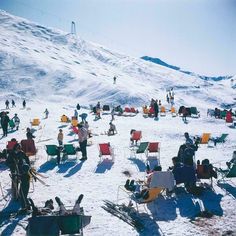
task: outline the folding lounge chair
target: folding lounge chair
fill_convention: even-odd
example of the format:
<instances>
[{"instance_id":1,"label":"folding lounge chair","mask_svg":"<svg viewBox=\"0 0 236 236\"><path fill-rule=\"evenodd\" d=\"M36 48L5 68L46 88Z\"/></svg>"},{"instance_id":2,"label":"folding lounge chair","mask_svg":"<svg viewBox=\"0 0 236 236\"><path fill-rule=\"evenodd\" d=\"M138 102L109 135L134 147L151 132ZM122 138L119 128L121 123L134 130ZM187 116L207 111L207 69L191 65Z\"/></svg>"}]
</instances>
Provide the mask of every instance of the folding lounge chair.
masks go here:
<instances>
[{"instance_id":1,"label":"folding lounge chair","mask_svg":"<svg viewBox=\"0 0 236 236\"><path fill-rule=\"evenodd\" d=\"M227 111L223 110L224 111L220 111L220 117L221 119L225 119Z\"/></svg>"},{"instance_id":2,"label":"folding lounge chair","mask_svg":"<svg viewBox=\"0 0 236 236\"><path fill-rule=\"evenodd\" d=\"M34 156L35 157L34 161L36 161L36 156L37 150L35 146L35 143L33 139L24 139L26 140L21 140L21 145L22 149L28 157Z\"/></svg>"},{"instance_id":3,"label":"folding lounge chair","mask_svg":"<svg viewBox=\"0 0 236 236\"><path fill-rule=\"evenodd\" d=\"M109 156L111 157L111 161L114 162L114 151L112 147L111 148L110 143L101 143L103 144L99 144L99 152L100 162L102 161L102 157L105 156Z\"/></svg>"},{"instance_id":4,"label":"folding lounge chair","mask_svg":"<svg viewBox=\"0 0 236 236\"><path fill-rule=\"evenodd\" d=\"M218 182L223 181L225 181L225 178L231 178L236 177L236 164L234 163L232 163L230 167L231 168L226 169L216 168L217 172L221 175L222 178L219 180L218 181Z\"/></svg>"},{"instance_id":5,"label":"folding lounge chair","mask_svg":"<svg viewBox=\"0 0 236 236\"><path fill-rule=\"evenodd\" d=\"M190 107L191 117L199 118L197 117L201 116L199 114L199 112L198 112L196 107Z\"/></svg>"},{"instance_id":6,"label":"folding lounge chair","mask_svg":"<svg viewBox=\"0 0 236 236\"><path fill-rule=\"evenodd\" d=\"M39 126L40 122L41 121L37 118L36 118L32 120L31 125L32 126Z\"/></svg>"},{"instance_id":7,"label":"folding lounge chair","mask_svg":"<svg viewBox=\"0 0 236 236\"><path fill-rule=\"evenodd\" d=\"M153 156L152 155L150 156L149 154L153 154L157 153L159 156L160 159L160 143L158 142L149 142L148 148L148 158L153 157L157 157L157 155Z\"/></svg>"},{"instance_id":8,"label":"folding lounge chair","mask_svg":"<svg viewBox=\"0 0 236 236\"><path fill-rule=\"evenodd\" d=\"M46 145L45 148L46 146L47 160L48 161L49 156L53 157L58 155L58 147L55 145Z\"/></svg>"},{"instance_id":9,"label":"folding lounge chair","mask_svg":"<svg viewBox=\"0 0 236 236\"><path fill-rule=\"evenodd\" d=\"M15 124L13 120L10 120L8 124L10 125L8 126L12 129L10 130L13 130L15 126Z\"/></svg>"},{"instance_id":10,"label":"folding lounge chair","mask_svg":"<svg viewBox=\"0 0 236 236\"><path fill-rule=\"evenodd\" d=\"M172 117L176 117L177 116L176 109L173 107L171 107L171 113Z\"/></svg>"},{"instance_id":11,"label":"folding lounge chair","mask_svg":"<svg viewBox=\"0 0 236 236\"><path fill-rule=\"evenodd\" d=\"M137 142L141 140L142 136L142 131L133 131L131 138L132 144L135 140L136 145L137 143Z\"/></svg>"},{"instance_id":12,"label":"folding lounge chair","mask_svg":"<svg viewBox=\"0 0 236 236\"><path fill-rule=\"evenodd\" d=\"M72 127L77 127L78 123L78 120L76 119L72 119L71 122Z\"/></svg>"},{"instance_id":13,"label":"folding lounge chair","mask_svg":"<svg viewBox=\"0 0 236 236\"><path fill-rule=\"evenodd\" d=\"M138 149L132 149L131 151L136 158L136 154L145 154L146 158L147 157L148 149L149 142L141 142L139 146L138 145Z\"/></svg>"},{"instance_id":14,"label":"folding lounge chair","mask_svg":"<svg viewBox=\"0 0 236 236\"><path fill-rule=\"evenodd\" d=\"M165 116L166 114L166 110L164 106L161 106L160 110L160 114L161 116Z\"/></svg>"},{"instance_id":15,"label":"folding lounge chair","mask_svg":"<svg viewBox=\"0 0 236 236\"><path fill-rule=\"evenodd\" d=\"M66 115L62 115L61 118L61 122L67 123L68 121L69 123L69 119Z\"/></svg>"},{"instance_id":16,"label":"folding lounge chair","mask_svg":"<svg viewBox=\"0 0 236 236\"><path fill-rule=\"evenodd\" d=\"M75 155L77 160L77 153L76 149L73 144L65 144L63 147L63 153L67 156L71 155Z\"/></svg>"},{"instance_id":17,"label":"folding lounge chair","mask_svg":"<svg viewBox=\"0 0 236 236\"><path fill-rule=\"evenodd\" d=\"M210 163L209 165L200 164L196 166L198 167L197 168L196 170L197 174L197 178L200 180L201 179L210 179L211 183L211 187L212 185L212 181L213 183L212 179L213 175L212 174L212 166Z\"/></svg>"},{"instance_id":18,"label":"folding lounge chair","mask_svg":"<svg viewBox=\"0 0 236 236\"><path fill-rule=\"evenodd\" d=\"M15 145L15 144L19 143L16 141L8 141L6 147L7 151L8 151L12 150Z\"/></svg>"},{"instance_id":19,"label":"folding lounge chair","mask_svg":"<svg viewBox=\"0 0 236 236\"><path fill-rule=\"evenodd\" d=\"M208 143L210 139L211 133L203 133L202 137L200 139L200 144L208 144Z\"/></svg>"},{"instance_id":20,"label":"folding lounge chair","mask_svg":"<svg viewBox=\"0 0 236 236\"><path fill-rule=\"evenodd\" d=\"M213 141L215 146L216 146L217 143L224 143L226 138L228 135L229 134L224 133L219 137L209 139Z\"/></svg>"}]
</instances>

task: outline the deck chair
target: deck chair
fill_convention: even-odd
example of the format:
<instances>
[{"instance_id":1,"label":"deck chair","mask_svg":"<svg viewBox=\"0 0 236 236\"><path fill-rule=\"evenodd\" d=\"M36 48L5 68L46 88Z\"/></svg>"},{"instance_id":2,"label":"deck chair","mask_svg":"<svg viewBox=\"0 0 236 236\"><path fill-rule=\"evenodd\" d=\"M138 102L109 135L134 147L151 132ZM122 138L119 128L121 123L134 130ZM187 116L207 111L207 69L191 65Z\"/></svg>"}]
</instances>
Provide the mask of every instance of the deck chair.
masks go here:
<instances>
[{"instance_id":1,"label":"deck chair","mask_svg":"<svg viewBox=\"0 0 236 236\"><path fill-rule=\"evenodd\" d=\"M125 107L124 112L130 113L131 111L129 107Z\"/></svg>"},{"instance_id":2,"label":"deck chair","mask_svg":"<svg viewBox=\"0 0 236 236\"><path fill-rule=\"evenodd\" d=\"M76 161L77 159L77 153L76 149L73 144L64 144L63 147L63 152L65 155L63 156L75 155L76 157Z\"/></svg>"},{"instance_id":3,"label":"deck chair","mask_svg":"<svg viewBox=\"0 0 236 236\"><path fill-rule=\"evenodd\" d=\"M137 154L145 154L146 158L148 153L148 148L149 142L141 142L137 149L131 149L131 152L135 158Z\"/></svg>"},{"instance_id":4,"label":"deck chair","mask_svg":"<svg viewBox=\"0 0 236 236\"><path fill-rule=\"evenodd\" d=\"M176 117L177 116L176 109L173 107L171 107L171 113L172 117Z\"/></svg>"},{"instance_id":5,"label":"deck chair","mask_svg":"<svg viewBox=\"0 0 236 236\"><path fill-rule=\"evenodd\" d=\"M78 123L78 120L76 119L72 119L71 122L72 127L77 127Z\"/></svg>"},{"instance_id":6,"label":"deck chair","mask_svg":"<svg viewBox=\"0 0 236 236\"><path fill-rule=\"evenodd\" d=\"M160 114L161 116L165 116L166 114L166 110L164 106L161 106L160 109Z\"/></svg>"},{"instance_id":7,"label":"deck chair","mask_svg":"<svg viewBox=\"0 0 236 236\"><path fill-rule=\"evenodd\" d=\"M149 109L146 107L142 107L144 115L148 115L149 113Z\"/></svg>"},{"instance_id":8,"label":"deck chair","mask_svg":"<svg viewBox=\"0 0 236 236\"><path fill-rule=\"evenodd\" d=\"M225 181L226 178L232 178L236 177L236 164L234 163L229 167L231 168L226 169L216 168L217 172L221 175L221 179L218 180L218 182L223 181Z\"/></svg>"},{"instance_id":9,"label":"deck chair","mask_svg":"<svg viewBox=\"0 0 236 236\"><path fill-rule=\"evenodd\" d=\"M61 118L61 122L67 123L71 121L69 119L66 115L62 115Z\"/></svg>"},{"instance_id":10,"label":"deck chair","mask_svg":"<svg viewBox=\"0 0 236 236\"><path fill-rule=\"evenodd\" d=\"M202 137L200 139L200 144L208 144L208 143L210 139L211 133L203 133Z\"/></svg>"},{"instance_id":11,"label":"deck chair","mask_svg":"<svg viewBox=\"0 0 236 236\"><path fill-rule=\"evenodd\" d=\"M130 110L131 113L136 113L136 111L134 107L131 107Z\"/></svg>"},{"instance_id":12,"label":"deck chair","mask_svg":"<svg viewBox=\"0 0 236 236\"><path fill-rule=\"evenodd\" d=\"M47 155L47 162L50 156L53 157L58 155L58 149L57 145L47 145L45 146Z\"/></svg>"},{"instance_id":13,"label":"deck chair","mask_svg":"<svg viewBox=\"0 0 236 236\"><path fill-rule=\"evenodd\" d=\"M197 108L195 107L190 107L191 117L194 117L198 118L200 116L198 110L197 112Z\"/></svg>"},{"instance_id":14,"label":"deck chair","mask_svg":"<svg viewBox=\"0 0 236 236\"><path fill-rule=\"evenodd\" d=\"M39 126L40 122L41 121L37 118L34 118L31 123L31 126Z\"/></svg>"},{"instance_id":15,"label":"deck chair","mask_svg":"<svg viewBox=\"0 0 236 236\"><path fill-rule=\"evenodd\" d=\"M142 131L133 131L131 137L131 139L130 139L133 145L134 142L134 140L137 145L137 142L141 140L142 136Z\"/></svg>"},{"instance_id":16,"label":"deck chair","mask_svg":"<svg viewBox=\"0 0 236 236\"><path fill-rule=\"evenodd\" d=\"M16 144L19 142L15 141L8 141L6 147L7 151L11 151L15 145Z\"/></svg>"},{"instance_id":17,"label":"deck chair","mask_svg":"<svg viewBox=\"0 0 236 236\"><path fill-rule=\"evenodd\" d=\"M14 121L11 119L8 124L9 124L9 126L11 129L12 131L14 129L15 125Z\"/></svg>"},{"instance_id":18,"label":"deck chair","mask_svg":"<svg viewBox=\"0 0 236 236\"><path fill-rule=\"evenodd\" d=\"M212 174L212 165L208 164L210 165L206 165L201 164L197 165L196 174L197 172L197 177L199 180L202 179L210 179L211 185L211 187L213 182L212 179L213 175Z\"/></svg>"},{"instance_id":19,"label":"deck chair","mask_svg":"<svg viewBox=\"0 0 236 236\"><path fill-rule=\"evenodd\" d=\"M225 119L227 111L223 110L224 111L220 111L220 117L221 119Z\"/></svg>"},{"instance_id":20,"label":"deck chair","mask_svg":"<svg viewBox=\"0 0 236 236\"><path fill-rule=\"evenodd\" d=\"M155 153L159 155L159 159L160 157L160 143L158 142L149 142L148 148L148 158L153 157L158 157L155 155L154 156L152 155L150 156L149 154L156 154Z\"/></svg>"},{"instance_id":21,"label":"deck chair","mask_svg":"<svg viewBox=\"0 0 236 236\"><path fill-rule=\"evenodd\" d=\"M33 139L24 139L26 140L21 140L21 145L22 149L28 157L32 157L33 156L35 157L34 160L35 161L36 161L36 156L37 150L35 146L35 143Z\"/></svg>"},{"instance_id":22,"label":"deck chair","mask_svg":"<svg viewBox=\"0 0 236 236\"><path fill-rule=\"evenodd\" d=\"M223 133L220 137L212 138L209 140L213 141L215 146L216 146L217 143L224 143L226 138L228 135L229 134Z\"/></svg>"},{"instance_id":23,"label":"deck chair","mask_svg":"<svg viewBox=\"0 0 236 236\"><path fill-rule=\"evenodd\" d=\"M105 156L109 156L111 157L111 161L114 162L114 151L112 147L111 148L110 143L101 143L103 144L99 144L99 152L100 162L102 162L102 157Z\"/></svg>"}]
</instances>

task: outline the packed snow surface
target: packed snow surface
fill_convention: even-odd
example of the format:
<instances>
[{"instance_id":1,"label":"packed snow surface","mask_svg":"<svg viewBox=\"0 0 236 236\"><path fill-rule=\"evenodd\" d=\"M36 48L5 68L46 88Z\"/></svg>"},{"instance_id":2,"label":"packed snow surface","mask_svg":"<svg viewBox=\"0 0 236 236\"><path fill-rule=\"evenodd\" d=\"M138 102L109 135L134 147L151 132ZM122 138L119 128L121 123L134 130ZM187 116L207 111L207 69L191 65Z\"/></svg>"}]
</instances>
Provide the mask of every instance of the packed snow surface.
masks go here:
<instances>
[{"instance_id":1,"label":"packed snow surface","mask_svg":"<svg viewBox=\"0 0 236 236\"><path fill-rule=\"evenodd\" d=\"M226 142L215 147L211 142L207 145L201 145L196 153L196 160L202 160L208 158L214 166L225 168L225 163L231 159L233 151L236 150L236 129L227 124L224 120L207 117L207 108L235 106L235 87L230 80L214 81L205 81L193 76L188 76L170 69L111 51L102 46L91 43L69 34L32 23L24 19L18 18L1 11L0 16L0 78L1 110L5 108L4 103L6 99L15 99L17 107L9 110L10 119L16 112L21 120L19 131L11 131L7 138L0 139L0 148L4 149L8 140L15 138L20 141L25 138L25 131L33 118L40 118L41 122L39 127L34 128L35 141L38 151L34 165L37 170L50 178L43 179L50 186L45 186L38 182L34 183L34 192L31 185L29 196L34 200L36 205L43 207L45 200L59 196L67 206L72 206L80 193L85 195L82 203L85 213L92 216L92 221L84 230L84 235L92 236L117 235L221 235L225 232L236 232L236 215L235 211L236 185L235 179L219 184L213 179L213 189L206 189L202 195L198 197L187 193L180 186L177 192L169 196L163 194L146 207L139 205L140 217L143 221L146 229L142 232L138 232L124 222L104 211L101 207L105 198L117 203L117 193L119 185L124 185L127 178L122 172L127 171L131 174L130 179L145 179L146 156L132 157L129 147L130 143L130 129L142 130L142 141L157 141L161 143L160 156L160 163L163 170L167 170L172 164L171 158L177 155L179 146L184 142L184 132L189 132L190 136L201 135L205 132L215 137L225 133L229 134ZM61 114L72 117L77 103L83 106L79 113L88 112L88 120L93 136L91 140L93 144L87 148L88 154L88 161L82 162L71 158L58 166L54 160L47 161L45 149L45 144L57 144L57 136L59 128L63 128L64 138L64 143L71 143L78 147L78 139L71 131L70 124L60 123ZM169 111L157 121L152 118L144 118L142 112L141 105L149 105L151 98L160 99L168 111L169 105L165 102L166 90L174 87L176 110L180 105L195 106L200 110L200 118L188 118L188 123L183 123L181 117L172 117ZM89 104L96 105L98 100L102 104L135 106L140 112L133 117L115 116L115 124L119 133L111 137L104 134L108 130L111 114L103 114L101 119L96 121L88 109ZM16 207L16 203L11 202L9 170L1 166L0 173L0 179L3 191L7 196L5 201L0 195L0 211L7 207L10 211ZM2 221L0 231L1 235L25 235L26 218ZM100 163L98 143L110 142L115 151L115 159L114 163L105 160ZM213 218L194 218L198 213L204 209L213 213ZM22 99L26 99L27 103L26 109L21 108ZM49 112L49 118L45 120L43 112L47 108ZM128 202L127 195L120 193L124 198L119 203ZM116 84L113 84L113 76L117 77ZM210 184L209 180L201 181Z\"/></svg>"}]
</instances>

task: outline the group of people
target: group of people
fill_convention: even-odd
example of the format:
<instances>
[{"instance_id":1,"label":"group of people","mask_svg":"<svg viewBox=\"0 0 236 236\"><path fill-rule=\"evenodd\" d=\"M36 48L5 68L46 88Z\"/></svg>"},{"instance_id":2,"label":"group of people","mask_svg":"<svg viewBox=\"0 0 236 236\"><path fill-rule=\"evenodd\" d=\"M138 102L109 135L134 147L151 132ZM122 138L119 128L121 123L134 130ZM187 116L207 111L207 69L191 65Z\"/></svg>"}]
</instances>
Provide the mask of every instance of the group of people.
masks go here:
<instances>
[{"instance_id":1,"label":"group of people","mask_svg":"<svg viewBox=\"0 0 236 236\"><path fill-rule=\"evenodd\" d=\"M17 131L19 128L20 120L17 114L16 113L12 119L9 118L8 114L9 113L4 111L0 113L0 117L1 121L0 121L3 132L3 136L1 137L7 137L8 133L8 130L9 122L12 121L12 125L11 128L14 128L15 127Z\"/></svg>"},{"instance_id":2,"label":"group of people","mask_svg":"<svg viewBox=\"0 0 236 236\"><path fill-rule=\"evenodd\" d=\"M5 101L6 110L7 109L11 109L9 107L10 103L8 99ZM12 99L11 102L12 108L15 107L16 107L15 100ZM26 106L26 102L24 99L22 103L23 107L24 109Z\"/></svg>"}]
</instances>

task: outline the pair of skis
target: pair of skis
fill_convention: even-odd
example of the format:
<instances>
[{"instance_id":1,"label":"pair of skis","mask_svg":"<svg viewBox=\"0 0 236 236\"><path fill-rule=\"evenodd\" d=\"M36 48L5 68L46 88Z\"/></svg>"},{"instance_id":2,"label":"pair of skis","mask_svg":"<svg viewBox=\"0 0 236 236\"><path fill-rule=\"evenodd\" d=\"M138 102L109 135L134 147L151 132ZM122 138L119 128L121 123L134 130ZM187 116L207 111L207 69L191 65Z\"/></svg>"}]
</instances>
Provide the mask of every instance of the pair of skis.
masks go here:
<instances>
[{"instance_id":1,"label":"pair of skis","mask_svg":"<svg viewBox=\"0 0 236 236\"><path fill-rule=\"evenodd\" d=\"M41 179L42 178L48 178L48 176L46 176L38 172L34 169L33 168L30 170L30 174L34 177L33 178L38 181L42 184L46 186L50 186L45 182ZM39 178L40 176L41 178Z\"/></svg>"},{"instance_id":2,"label":"pair of skis","mask_svg":"<svg viewBox=\"0 0 236 236\"><path fill-rule=\"evenodd\" d=\"M117 217L125 222L131 226L138 231L140 231L140 232L144 230L144 226L140 219L139 220L135 212L132 213L133 208L132 210L131 208L124 205L119 205L107 200L104 200L104 206L101 206L104 210Z\"/></svg>"}]
</instances>

